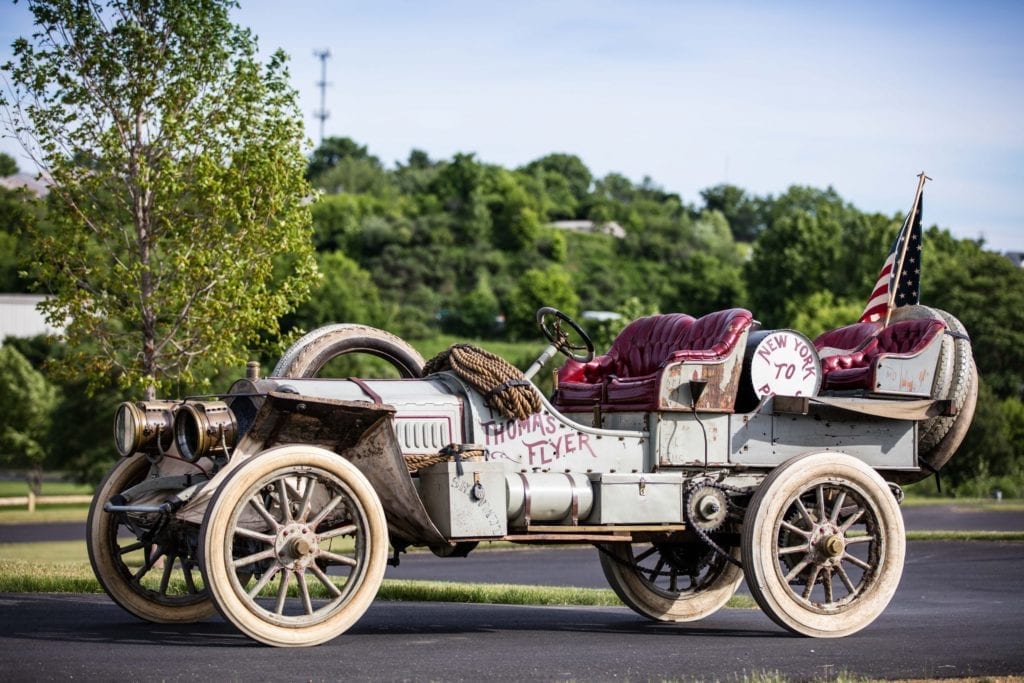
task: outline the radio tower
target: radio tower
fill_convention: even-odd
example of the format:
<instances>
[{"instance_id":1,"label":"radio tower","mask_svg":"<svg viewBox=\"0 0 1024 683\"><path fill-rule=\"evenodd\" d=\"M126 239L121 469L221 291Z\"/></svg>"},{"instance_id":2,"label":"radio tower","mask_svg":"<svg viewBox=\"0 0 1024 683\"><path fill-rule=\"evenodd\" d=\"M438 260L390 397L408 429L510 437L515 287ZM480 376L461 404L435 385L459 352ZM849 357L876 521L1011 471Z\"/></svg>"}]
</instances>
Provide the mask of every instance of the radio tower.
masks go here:
<instances>
[{"instance_id":1,"label":"radio tower","mask_svg":"<svg viewBox=\"0 0 1024 683\"><path fill-rule=\"evenodd\" d=\"M320 59L321 63L321 79L316 83L320 90L320 109L313 113L320 122L320 143L322 146L324 139L324 124L329 115L325 105L325 96L326 88L329 84L326 80L326 61L332 56L329 49L314 51L314 55Z\"/></svg>"}]
</instances>

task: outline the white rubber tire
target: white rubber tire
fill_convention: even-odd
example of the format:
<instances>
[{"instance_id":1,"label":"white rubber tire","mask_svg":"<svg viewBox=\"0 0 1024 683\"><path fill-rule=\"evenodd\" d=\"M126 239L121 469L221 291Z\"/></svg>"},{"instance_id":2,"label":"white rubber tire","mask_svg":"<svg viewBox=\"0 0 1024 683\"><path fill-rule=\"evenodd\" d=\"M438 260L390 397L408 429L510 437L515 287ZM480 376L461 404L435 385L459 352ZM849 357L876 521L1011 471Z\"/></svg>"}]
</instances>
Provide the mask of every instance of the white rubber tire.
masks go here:
<instances>
[{"instance_id":1,"label":"white rubber tire","mask_svg":"<svg viewBox=\"0 0 1024 683\"><path fill-rule=\"evenodd\" d=\"M352 324L335 324L313 330L295 342L283 355L272 372L273 377L314 378L328 362L340 356L351 353L366 354L378 357L390 363L403 378L417 378L422 376L424 359L413 347L395 335L369 326Z\"/></svg>"},{"instance_id":2,"label":"white rubber tire","mask_svg":"<svg viewBox=\"0 0 1024 683\"><path fill-rule=\"evenodd\" d=\"M204 576L219 612L247 636L266 644L285 647L313 646L341 635L363 615L373 601L382 582L387 562L388 536L383 508L368 480L352 464L332 452L312 446L287 445L272 448L247 460L221 483L206 512L200 535ZM328 578L317 562L329 558L337 566L350 570L342 585ZM352 537L353 550L336 551L328 547L328 538ZM277 602L269 608L260 593L277 577ZM236 578L236 571L248 568L255 579L248 587ZM331 592L321 603L314 603L317 586ZM330 519L335 512L344 517L340 525ZM276 520L273 525L259 511L259 507ZM298 598L286 598L289 589L297 592ZM295 550L294 541L301 541L301 550Z\"/></svg>"},{"instance_id":3,"label":"white rubber tire","mask_svg":"<svg viewBox=\"0 0 1024 683\"><path fill-rule=\"evenodd\" d=\"M628 606L639 614L655 621L684 622L699 620L716 612L723 607L734 594L743 578L742 569L719 557L710 574L697 586L675 591L670 586L658 585L652 572L665 571L665 567L647 567L645 571L636 567L637 559L633 546L641 544L615 543L605 545L600 554L601 566L606 578L618 597ZM680 578L670 575L670 581L674 583ZM739 554L737 550L734 555L738 560Z\"/></svg>"},{"instance_id":4,"label":"white rubber tire","mask_svg":"<svg viewBox=\"0 0 1024 683\"><path fill-rule=\"evenodd\" d=\"M86 537L89 558L95 575L101 586L114 602L130 613L144 620L155 623L189 623L206 619L217 612L207 590L202 586L200 573L196 566L185 567L180 557L162 557L162 566L154 566L147 571L125 562L140 559L153 549L150 544L143 544L118 532L122 525L118 514L105 512L102 507L110 498L145 480L150 470L150 463L141 454L130 458L122 458L114 466L97 489L88 513ZM194 591L177 591L170 584L162 585L161 580L175 570L182 570L192 580Z\"/></svg>"},{"instance_id":5,"label":"white rubber tire","mask_svg":"<svg viewBox=\"0 0 1024 683\"><path fill-rule=\"evenodd\" d=\"M931 398L950 400L955 409L955 414L950 416L938 416L922 421L918 427L918 460L928 466L916 472L906 473L892 473L890 479L901 484L908 484L926 478L935 470L940 470L956 452L970 425L975 411L978 388L977 373L973 357L971 344L965 327L957 318L942 310L920 305L895 308L891 322L910 319L935 318L943 321L951 334L944 335L936 370L936 377Z\"/></svg>"},{"instance_id":6,"label":"white rubber tire","mask_svg":"<svg viewBox=\"0 0 1024 683\"><path fill-rule=\"evenodd\" d=\"M905 557L905 534L901 512L886 482L873 469L851 456L833 452L817 452L794 457L771 472L755 493L745 515L742 537L742 562L747 585L761 609L781 627L801 635L824 638L842 637L856 632L871 624L888 605L900 581Z\"/></svg>"}]
</instances>

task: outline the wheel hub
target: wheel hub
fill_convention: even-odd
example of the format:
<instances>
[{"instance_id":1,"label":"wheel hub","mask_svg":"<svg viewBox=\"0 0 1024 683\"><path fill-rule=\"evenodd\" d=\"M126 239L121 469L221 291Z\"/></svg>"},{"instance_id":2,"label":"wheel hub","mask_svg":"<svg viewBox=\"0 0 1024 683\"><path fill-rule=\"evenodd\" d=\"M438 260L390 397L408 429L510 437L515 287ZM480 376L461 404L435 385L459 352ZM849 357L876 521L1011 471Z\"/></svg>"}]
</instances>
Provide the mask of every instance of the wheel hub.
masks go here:
<instances>
[{"instance_id":1,"label":"wheel hub","mask_svg":"<svg viewBox=\"0 0 1024 683\"><path fill-rule=\"evenodd\" d=\"M278 530L275 540L275 552L278 563L289 569L303 569L309 565L319 553L319 549L316 535L307 525L295 523L284 526Z\"/></svg>"},{"instance_id":2,"label":"wheel hub","mask_svg":"<svg viewBox=\"0 0 1024 683\"><path fill-rule=\"evenodd\" d=\"M821 549L828 558L833 559L841 557L845 550L845 539L838 535L833 535L823 539L820 545Z\"/></svg>"},{"instance_id":3,"label":"wheel hub","mask_svg":"<svg viewBox=\"0 0 1024 683\"><path fill-rule=\"evenodd\" d=\"M835 525L829 522L815 524L809 539L809 545L814 551L815 563L823 567L837 567L846 551L846 540L842 531Z\"/></svg>"}]
</instances>

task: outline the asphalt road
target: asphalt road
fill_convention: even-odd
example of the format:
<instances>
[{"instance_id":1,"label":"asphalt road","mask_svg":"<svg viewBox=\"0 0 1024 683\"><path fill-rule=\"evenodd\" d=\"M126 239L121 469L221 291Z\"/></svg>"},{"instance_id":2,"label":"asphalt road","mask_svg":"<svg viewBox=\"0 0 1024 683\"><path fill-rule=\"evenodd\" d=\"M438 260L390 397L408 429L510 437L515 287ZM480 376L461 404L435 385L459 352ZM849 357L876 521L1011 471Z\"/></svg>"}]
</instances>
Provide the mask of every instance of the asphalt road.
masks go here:
<instances>
[{"instance_id":1,"label":"asphalt road","mask_svg":"<svg viewBox=\"0 0 1024 683\"><path fill-rule=\"evenodd\" d=\"M1024 675L1024 543L968 542L910 542L902 583L892 603L876 622L858 634L839 640L815 640L787 635L758 610L727 609L695 624L662 624L647 621L625 608L558 608L377 601L351 631L323 646L301 650L280 650L252 643L221 619L183 626L153 625L136 620L101 595L0 594L0 669L5 680L276 680L651 680L736 679L745 673L778 671L796 680L833 677L843 672L874 678L913 678ZM442 559L424 554L409 555L388 575L463 580L605 586L593 548L493 551L459 559Z\"/></svg>"},{"instance_id":2,"label":"asphalt road","mask_svg":"<svg viewBox=\"0 0 1024 683\"><path fill-rule=\"evenodd\" d=\"M626 608L567 608L376 602L352 630L334 641L308 650L279 650L252 643L221 618L184 626L151 625L135 619L101 595L0 594L0 675L5 680L207 680L578 680L736 680L746 673L778 671L796 680L833 677L843 672L874 678L911 678L1024 675L1024 543L970 542L910 542L902 583L888 609L868 629L842 640L815 640L789 636L758 610L726 610L694 624L662 624L647 621ZM520 549L477 552L466 558L438 558L423 552L403 555L400 566L388 568L387 577L481 582L608 587L593 547L548 548L526 545ZM982 512L954 506L904 508L907 529L1024 530L1024 512ZM0 526L0 543L83 539L84 523Z\"/></svg>"}]
</instances>

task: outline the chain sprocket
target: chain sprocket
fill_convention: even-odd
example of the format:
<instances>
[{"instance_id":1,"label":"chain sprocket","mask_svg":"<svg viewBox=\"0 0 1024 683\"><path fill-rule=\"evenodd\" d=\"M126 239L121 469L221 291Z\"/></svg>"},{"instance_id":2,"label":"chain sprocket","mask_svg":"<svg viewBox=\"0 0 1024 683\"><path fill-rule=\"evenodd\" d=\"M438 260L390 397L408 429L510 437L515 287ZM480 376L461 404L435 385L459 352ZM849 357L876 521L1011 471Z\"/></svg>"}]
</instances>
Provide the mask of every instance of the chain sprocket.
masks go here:
<instances>
[{"instance_id":1,"label":"chain sprocket","mask_svg":"<svg viewBox=\"0 0 1024 683\"><path fill-rule=\"evenodd\" d=\"M750 495L748 490L726 485L709 478L699 478L691 482L684 492L683 506L684 520L689 528L694 532L700 541L734 565L741 566L738 560L728 551L720 546L709 534L720 529L727 521L742 519L742 507L736 503L737 499Z\"/></svg>"},{"instance_id":2,"label":"chain sprocket","mask_svg":"<svg viewBox=\"0 0 1024 683\"><path fill-rule=\"evenodd\" d=\"M707 484L700 484L688 491L686 502L688 521L705 532L714 532L721 528L728 518L729 499L727 493L721 488L715 485Z\"/></svg>"}]
</instances>

